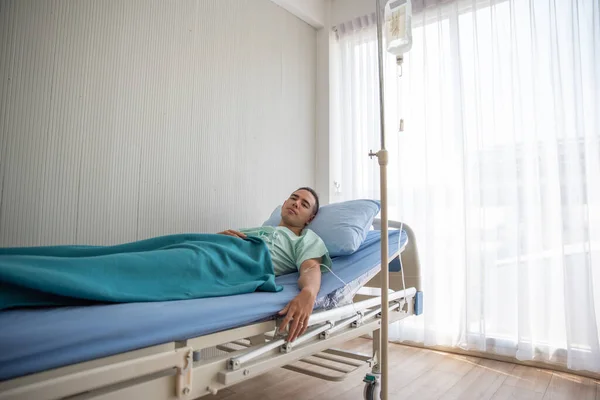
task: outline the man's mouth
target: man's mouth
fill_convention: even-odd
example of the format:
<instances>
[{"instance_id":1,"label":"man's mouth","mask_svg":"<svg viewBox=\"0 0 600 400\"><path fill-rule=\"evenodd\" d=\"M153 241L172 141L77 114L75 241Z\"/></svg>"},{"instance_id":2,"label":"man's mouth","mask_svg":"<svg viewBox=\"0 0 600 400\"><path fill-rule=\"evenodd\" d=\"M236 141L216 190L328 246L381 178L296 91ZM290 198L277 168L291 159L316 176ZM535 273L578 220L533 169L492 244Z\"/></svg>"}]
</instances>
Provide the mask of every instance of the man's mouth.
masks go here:
<instances>
[{"instance_id":1,"label":"man's mouth","mask_svg":"<svg viewBox=\"0 0 600 400\"><path fill-rule=\"evenodd\" d=\"M297 215L297 211L291 208L288 208L288 211L291 213L295 215Z\"/></svg>"}]
</instances>

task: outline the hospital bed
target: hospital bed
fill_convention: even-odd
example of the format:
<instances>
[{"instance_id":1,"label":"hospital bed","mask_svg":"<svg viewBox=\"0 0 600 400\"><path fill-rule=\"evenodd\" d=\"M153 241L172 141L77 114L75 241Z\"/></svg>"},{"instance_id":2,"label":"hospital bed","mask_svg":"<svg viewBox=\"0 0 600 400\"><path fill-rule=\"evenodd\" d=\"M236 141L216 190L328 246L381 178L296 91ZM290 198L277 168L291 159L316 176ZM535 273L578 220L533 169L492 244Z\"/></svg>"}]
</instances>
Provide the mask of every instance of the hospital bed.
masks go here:
<instances>
[{"instance_id":1,"label":"hospital bed","mask_svg":"<svg viewBox=\"0 0 600 400\"><path fill-rule=\"evenodd\" d=\"M381 322L381 299L376 288L365 287L380 271L381 231L373 228L355 254L333 258L333 273L325 273L308 330L291 344L276 329L281 321L276 314L298 293L297 274L279 276L276 282L285 288L279 293L258 292L231 296L180 301L118 304L38 309L19 309L0 312L0 399L169 399L193 399L217 393L221 390L279 367L327 380L363 379L377 361L379 346L377 335ZM391 323L422 312L422 295L420 283L420 269L414 235L409 226L404 225L402 230L392 229L401 225L391 222L388 234L390 268L389 319ZM347 340L373 333L373 354L367 355L343 351L335 347ZM402 288L402 271L409 285Z\"/></svg>"}]
</instances>

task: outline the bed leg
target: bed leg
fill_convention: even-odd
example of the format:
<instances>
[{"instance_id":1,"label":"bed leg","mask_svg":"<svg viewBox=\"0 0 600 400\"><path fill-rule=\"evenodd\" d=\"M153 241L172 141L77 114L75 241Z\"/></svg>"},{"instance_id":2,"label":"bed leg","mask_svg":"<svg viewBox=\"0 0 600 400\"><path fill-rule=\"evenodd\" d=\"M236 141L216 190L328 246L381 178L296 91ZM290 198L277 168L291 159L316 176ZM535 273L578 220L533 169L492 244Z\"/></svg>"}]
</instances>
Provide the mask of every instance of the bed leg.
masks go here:
<instances>
[{"instance_id":1,"label":"bed leg","mask_svg":"<svg viewBox=\"0 0 600 400\"><path fill-rule=\"evenodd\" d=\"M380 343L381 336L380 333L381 333L380 329L373 331L372 336L373 334L372 347L372 352L373 356L374 368L379 364L380 356L380 348L381 350Z\"/></svg>"},{"instance_id":2,"label":"bed leg","mask_svg":"<svg viewBox=\"0 0 600 400\"><path fill-rule=\"evenodd\" d=\"M363 400L379 400L381 391L381 366L380 362L381 346L381 329L377 330L373 331L372 349L373 355L373 365L370 372L367 373L363 380L366 383L363 391Z\"/></svg>"}]
</instances>

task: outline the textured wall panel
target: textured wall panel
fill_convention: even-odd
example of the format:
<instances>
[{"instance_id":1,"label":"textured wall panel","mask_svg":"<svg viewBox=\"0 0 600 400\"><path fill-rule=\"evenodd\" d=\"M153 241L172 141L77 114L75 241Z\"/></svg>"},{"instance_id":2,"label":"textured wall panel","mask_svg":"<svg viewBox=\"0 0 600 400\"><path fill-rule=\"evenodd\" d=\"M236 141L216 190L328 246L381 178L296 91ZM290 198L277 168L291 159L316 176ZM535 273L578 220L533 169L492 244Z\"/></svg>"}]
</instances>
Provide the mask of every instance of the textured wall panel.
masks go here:
<instances>
[{"instance_id":1,"label":"textured wall panel","mask_svg":"<svg viewBox=\"0 0 600 400\"><path fill-rule=\"evenodd\" d=\"M314 29L268 0L90 1L0 1L0 246L21 246L73 243L110 244L177 232L212 232L222 229L260 224L291 190L300 185L315 185L315 118L316 34Z\"/></svg>"}]
</instances>

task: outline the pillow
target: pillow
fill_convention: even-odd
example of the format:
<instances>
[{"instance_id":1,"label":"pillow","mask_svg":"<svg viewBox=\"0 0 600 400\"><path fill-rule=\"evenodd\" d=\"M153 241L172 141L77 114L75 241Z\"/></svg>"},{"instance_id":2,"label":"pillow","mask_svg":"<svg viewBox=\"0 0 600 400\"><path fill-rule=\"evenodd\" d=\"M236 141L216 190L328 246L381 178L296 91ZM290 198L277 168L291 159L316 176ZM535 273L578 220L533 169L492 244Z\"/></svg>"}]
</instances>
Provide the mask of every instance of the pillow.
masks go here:
<instances>
[{"instance_id":1,"label":"pillow","mask_svg":"<svg viewBox=\"0 0 600 400\"><path fill-rule=\"evenodd\" d=\"M380 205L379 201L360 199L331 204L320 207L318 214L307 227L316 233L324 242L329 252L331 257L353 254L358 249L365 239L375 217L380 212ZM263 226L277 226L281 220L281 210L282 206L280 204L272 213L268 220L263 223Z\"/></svg>"}]
</instances>

